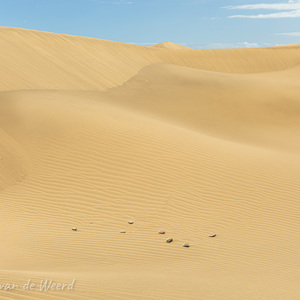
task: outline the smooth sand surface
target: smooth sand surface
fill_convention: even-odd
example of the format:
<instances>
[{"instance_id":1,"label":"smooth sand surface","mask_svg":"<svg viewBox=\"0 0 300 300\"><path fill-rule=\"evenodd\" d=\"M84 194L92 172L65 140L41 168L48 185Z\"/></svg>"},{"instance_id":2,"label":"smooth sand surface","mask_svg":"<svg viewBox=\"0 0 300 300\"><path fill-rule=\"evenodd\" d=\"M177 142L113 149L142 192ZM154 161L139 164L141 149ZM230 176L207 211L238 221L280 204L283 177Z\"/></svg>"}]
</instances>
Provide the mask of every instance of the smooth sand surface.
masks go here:
<instances>
[{"instance_id":1,"label":"smooth sand surface","mask_svg":"<svg viewBox=\"0 0 300 300\"><path fill-rule=\"evenodd\" d=\"M0 299L136 299L267 300L300 299L300 241L300 154L300 45L273 48L206 50L180 49L168 43L163 47L144 47L96 39L9 28L0 28L0 183L1 261L0 284L19 283L19 290L0 290ZM39 292L40 279L52 279L57 282L70 283L75 278L74 290ZM21 290L29 278L38 286L32 291ZM172 244L164 241L173 237ZM182 247L189 242L190 248Z\"/></svg>"}]
</instances>

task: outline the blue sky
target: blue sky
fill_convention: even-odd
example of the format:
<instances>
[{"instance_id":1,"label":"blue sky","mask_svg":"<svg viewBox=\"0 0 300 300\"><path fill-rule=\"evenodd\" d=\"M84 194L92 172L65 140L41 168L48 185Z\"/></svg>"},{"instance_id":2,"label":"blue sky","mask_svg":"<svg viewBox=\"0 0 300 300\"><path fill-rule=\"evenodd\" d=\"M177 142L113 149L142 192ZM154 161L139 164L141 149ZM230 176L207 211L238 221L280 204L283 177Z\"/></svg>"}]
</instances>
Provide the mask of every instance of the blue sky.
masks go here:
<instances>
[{"instance_id":1,"label":"blue sky","mask_svg":"<svg viewBox=\"0 0 300 300\"><path fill-rule=\"evenodd\" d=\"M223 48L269 46L296 43L300 43L300 0L266 0L262 1L252 0L0 0L0 26L5 26L26 28L61 33L99 38L123 42L146 45L168 41L182 44L194 48Z\"/></svg>"}]
</instances>

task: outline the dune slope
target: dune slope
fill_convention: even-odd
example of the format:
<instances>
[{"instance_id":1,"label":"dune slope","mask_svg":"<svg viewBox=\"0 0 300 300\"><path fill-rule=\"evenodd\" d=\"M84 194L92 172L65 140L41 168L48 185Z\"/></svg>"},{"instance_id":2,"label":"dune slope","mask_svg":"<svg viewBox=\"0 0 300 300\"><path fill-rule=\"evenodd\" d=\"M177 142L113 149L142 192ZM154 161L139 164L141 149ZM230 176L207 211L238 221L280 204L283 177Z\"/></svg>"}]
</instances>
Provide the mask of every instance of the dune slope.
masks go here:
<instances>
[{"instance_id":1,"label":"dune slope","mask_svg":"<svg viewBox=\"0 0 300 300\"><path fill-rule=\"evenodd\" d=\"M300 73L299 67L269 73L253 74L232 74L207 71L167 64L156 64L143 69L126 83L120 87L109 90L106 94L112 98L114 103L143 113L161 120L167 120L171 123L203 133L217 137L247 144L293 151L299 153L300 142L296 137L299 132L300 96L300 84L298 80Z\"/></svg>"},{"instance_id":2,"label":"dune slope","mask_svg":"<svg viewBox=\"0 0 300 300\"><path fill-rule=\"evenodd\" d=\"M299 180L300 170L299 65L300 59L298 46L265 49L203 50L149 48L113 42L17 29L1 28L0 69L0 142L1 260L0 283L13 282L21 286L30 279L38 286L33 290L1 290L0 299L249 299L299 299L299 231L300 195ZM74 290L39 292L40 279L52 279L58 282L69 283L76 279ZM164 242L168 238L174 238L171 244ZM190 243L190 248L184 248L183 243ZM157 234L164 229L166 234Z\"/></svg>"}]
</instances>

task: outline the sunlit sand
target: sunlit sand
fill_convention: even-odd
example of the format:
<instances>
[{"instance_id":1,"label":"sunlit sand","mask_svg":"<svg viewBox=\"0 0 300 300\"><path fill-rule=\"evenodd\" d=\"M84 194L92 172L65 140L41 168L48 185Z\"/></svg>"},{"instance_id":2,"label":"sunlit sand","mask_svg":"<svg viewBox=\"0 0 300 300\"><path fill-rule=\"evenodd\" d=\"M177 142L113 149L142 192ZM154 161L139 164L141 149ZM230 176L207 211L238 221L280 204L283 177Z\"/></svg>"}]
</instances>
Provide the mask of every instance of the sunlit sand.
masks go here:
<instances>
[{"instance_id":1,"label":"sunlit sand","mask_svg":"<svg viewBox=\"0 0 300 300\"><path fill-rule=\"evenodd\" d=\"M44 292L19 290L0 291L0 299L90 299L250 299L298 299L300 294L299 276L300 192L300 117L300 45L269 48L241 49L197 50L170 43L147 47L89 38L10 28L0 28L0 135L1 263L0 282L23 285L30 278L33 283L48 279L66 284L64 291L50 290ZM76 280L73 291L67 287Z\"/></svg>"}]
</instances>

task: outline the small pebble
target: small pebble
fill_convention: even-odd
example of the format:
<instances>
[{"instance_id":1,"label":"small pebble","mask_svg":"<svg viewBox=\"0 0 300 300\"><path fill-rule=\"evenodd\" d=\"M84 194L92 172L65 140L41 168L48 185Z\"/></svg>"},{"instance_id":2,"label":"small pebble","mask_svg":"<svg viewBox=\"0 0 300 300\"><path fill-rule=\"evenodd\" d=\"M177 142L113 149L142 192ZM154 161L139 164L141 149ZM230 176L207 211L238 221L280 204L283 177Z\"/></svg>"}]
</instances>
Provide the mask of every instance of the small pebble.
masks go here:
<instances>
[{"instance_id":1,"label":"small pebble","mask_svg":"<svg viewBox=\"0 0 300 300\"><path fill-rule=\"evenodd\" d=\"M165 234L165 232L166 231L162 230L158 233L161 234Z\"/></svg>"},{"instance_id":2,"label":"small pebble","mask_svg":"<svg viewBox=\"0 0 300 300\"><path fill-rule=\"evenodd\" d=\"M215 237L216 236L215 232L214 234L209 235L209 237Z\"/></svg>"},{"instance_id":3,"label":"small pebble","mask_svg":"<svg viewBox=\"0 0 300 300\"><path fill-rule=\"evenodd\" d=\"M126 233L126 231L122 231L119 233Z\"/></svg>"},{"instance_id":4,"label":"small pebble","mask_svg":"<svg viewBox=\"0 0 300 300\"><path fill-rule=\"evenodd\" d=\"M172 240L174 239L170 238L165 241L168 243L170 243L174 241Z\"/></svg>"},{"instance_id":5,"label":"small pebble","mask_svg":"<svg viewBox=\"0 0 300 300\"><path fill-rule=\"evenodd\" d=\"M73 227L72 229L73 231L77 231L77 227Z\"/></svg>"},{"instance_id":6,"label":"small pebble","mask_svg":"<svg viewBox=\"0 0 300 300\"><path fill-rule=\"evenodd\" d=\"M191 246L187 243L186 243L182 246L185 247L189 247Z\"/></svg>"},{"instance_id":7,"label":"small pebble","mask_svg":"<svg viewBox=\"0 0 300 300\"><path fill-rule=\"evenodd\" d=\"M133 221L129 221L128 224L134 224L134 222Z\"/></svg>"}]
</instances>

